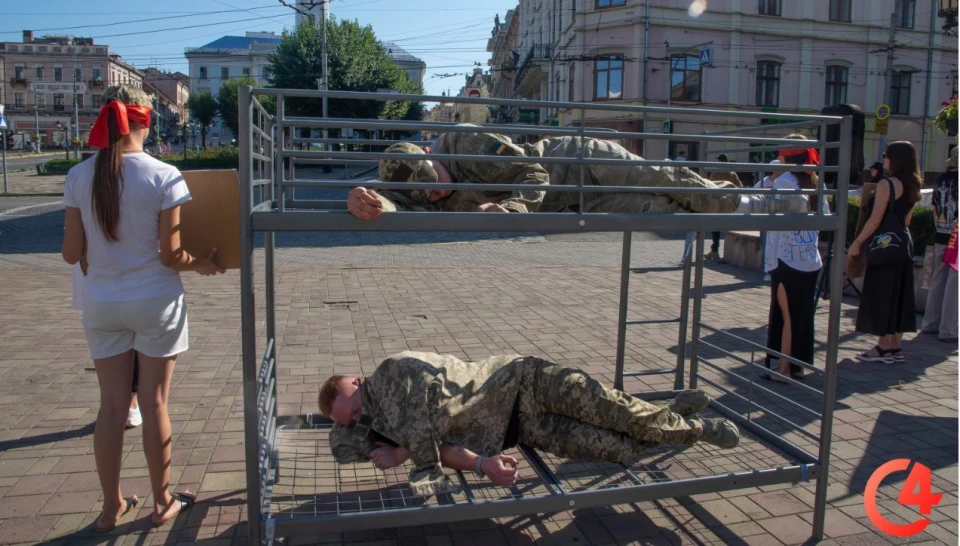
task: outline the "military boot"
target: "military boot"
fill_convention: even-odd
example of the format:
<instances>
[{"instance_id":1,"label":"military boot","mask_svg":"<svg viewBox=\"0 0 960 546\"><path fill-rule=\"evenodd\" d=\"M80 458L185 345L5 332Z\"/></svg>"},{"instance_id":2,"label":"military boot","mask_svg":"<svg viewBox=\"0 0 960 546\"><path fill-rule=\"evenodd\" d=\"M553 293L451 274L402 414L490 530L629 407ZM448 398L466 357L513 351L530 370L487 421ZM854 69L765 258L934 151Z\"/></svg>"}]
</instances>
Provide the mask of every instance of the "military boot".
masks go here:
<instances>
[{"instance_id":1,"label":"military boot","mask_svg":"<svg viewBox=\"0 0 960 546\"><path fill-rule=\"evenodd\" d=\"M707 407L711 399L705 392L699 389L689 389L681 392L670 402L668 406L671 411L684 417L689 417L697 414Z\"/></svg>"},{"instance_id":2,"label":"military boot","mask_svg":"<svg viewBox=\"0 0 960 546\"><path fill-rule=\"evenodd\" d=\"M703 434L699 440L725 449L736 447L739 443L740 437L740 432L734 423L726 419L718 418L712 418L708 419L697 419L703 424Z\"/></svg>"}]
</instances>

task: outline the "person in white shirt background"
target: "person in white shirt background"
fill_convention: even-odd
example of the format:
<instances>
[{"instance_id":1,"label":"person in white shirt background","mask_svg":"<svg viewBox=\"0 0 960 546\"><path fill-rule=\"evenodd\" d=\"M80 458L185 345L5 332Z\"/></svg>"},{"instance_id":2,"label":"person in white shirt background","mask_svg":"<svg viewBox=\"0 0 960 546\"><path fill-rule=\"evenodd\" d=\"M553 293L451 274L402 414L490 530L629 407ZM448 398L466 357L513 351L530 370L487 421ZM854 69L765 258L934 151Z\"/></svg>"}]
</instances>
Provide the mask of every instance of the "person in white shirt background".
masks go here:
<instances>
[{"instance_id":1,"label":"person in white shirt background","mask_svg":"<svg viewBox=\"0 0 960 546\"><path fill-rule=\"evenodd\" d=\"M771 277L771 297L767 347L807 363L813 364L814 344L815 291L819 273L823 265L818 246L818 231L780 231L766 233L764 269ZM772 177L772 187L778 189L817 189L819 181L814 172L792 172L784 171ZM773 362L778 360L777 373L762 374L762 378L779 382L787 382L782 376L803 380L803 367L766 355L766 367L773 369ZM819 155L816 149L782 149L778 159L780 164L809 165L819 164ZM828 205L825 199L820 202L812 195L809 199L811 213L822 207L826 213ZM792 134L784 138L806 140L803 135ZM766 179L759 183L762 187Z\"/></svg>"},{"instance_id":2,"label":"person in white shirt background","mask_svg":"<svg viewBox=\"0 0 960 546\"><path fill-rule=\"evenodd\" d=\"M136 88L124 85L107 89L103 94L104 105L90 133L89 144L99 150L96 156L76 165L68 173L64 191L65 226L62 256L72 266L86 256L88 266L83 285L83 325L100 386L100 405L94 433L95 462L103 493L102 511L96 522L97 531L109 532L138 501L136 496L124 500L119 486L125 422L128 415L135 351L139 360L138 399L143 418L142 435L154 502L152 524L162 525L191 505L195 497L187 492L171 494L169 490L172 438L167 399L177 356L188 348L187 313L179 271L195 271L206 276L224 272L215 262L215 248L208 257L194 258L180 244L180 206L191 198L180 171L147 155L142 149L151 125L150 96Z\"/></svg>"},{"instance_id":3,"label":"person in white shirt background","mask_svg":"<svg viewBox=\"0 0 960 546\"><path fill-rule=\"evenodd\" d=\"M134 353L133 374L130 402L126 424L126 428L134 428L142 425L142 418L139 407L137 393L139 365L136 353ZM73 309L82 312L83 308L84 290L84 286L85 276L82 270L81 263L76 263L74 269L72 283L72 303Z\"/></svg>"}]
</instances>

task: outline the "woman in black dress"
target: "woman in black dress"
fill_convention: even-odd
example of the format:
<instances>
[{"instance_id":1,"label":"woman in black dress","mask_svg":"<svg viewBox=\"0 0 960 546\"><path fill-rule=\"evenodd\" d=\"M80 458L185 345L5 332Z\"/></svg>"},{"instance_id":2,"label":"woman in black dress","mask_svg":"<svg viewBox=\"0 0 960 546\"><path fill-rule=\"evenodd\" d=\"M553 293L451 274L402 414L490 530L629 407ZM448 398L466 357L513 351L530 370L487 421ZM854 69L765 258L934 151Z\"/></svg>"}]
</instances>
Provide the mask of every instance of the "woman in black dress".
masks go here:
<instances>
[{"instance_id":1,"label":"woman in black dress","mask_svg":"<svg viewBox=\"0 0 960 546\"><path fill-rule=\"evenodd\" d=\"M909 261L893 265L872 265L867 261L856 324L856 331L879 336L878 342L874 348L857 355L858 361L891 363L904 361L901 342L903 332L916 332L913 262ZM898 141L889 145L884 154L884 167L891 175L878 183L870 217L857 238L850 246L849 253L852 258L863 251L863 246L879 227L889 204L898 220L909 227L915 203L919 201L922 182L919 169L916 148L908 141Z\"/></svg>"}]
</instances>

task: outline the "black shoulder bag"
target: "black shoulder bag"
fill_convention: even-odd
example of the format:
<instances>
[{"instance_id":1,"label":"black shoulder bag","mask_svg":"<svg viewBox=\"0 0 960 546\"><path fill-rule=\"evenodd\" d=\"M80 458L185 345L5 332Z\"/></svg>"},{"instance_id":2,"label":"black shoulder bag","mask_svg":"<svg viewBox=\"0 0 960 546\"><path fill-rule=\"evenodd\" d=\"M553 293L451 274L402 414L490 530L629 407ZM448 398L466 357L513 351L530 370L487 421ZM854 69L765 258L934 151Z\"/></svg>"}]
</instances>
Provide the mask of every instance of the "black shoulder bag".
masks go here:
<instances>
[{"instance_id":1,"label":"black shoulder bag","mask_svg":"<svg viewBox=\"0 0 960 546\"><path fill-rule=\"evenodd\" d=\"M895 187L890 179L884 179L890 185L890 197L881 223L867 242L865 246L865 259L868 266L896 265L912 261L913 253L913 242L908 229L904 222L898 219L894 211L895 193Z\"/></svg>"}]
</instances>

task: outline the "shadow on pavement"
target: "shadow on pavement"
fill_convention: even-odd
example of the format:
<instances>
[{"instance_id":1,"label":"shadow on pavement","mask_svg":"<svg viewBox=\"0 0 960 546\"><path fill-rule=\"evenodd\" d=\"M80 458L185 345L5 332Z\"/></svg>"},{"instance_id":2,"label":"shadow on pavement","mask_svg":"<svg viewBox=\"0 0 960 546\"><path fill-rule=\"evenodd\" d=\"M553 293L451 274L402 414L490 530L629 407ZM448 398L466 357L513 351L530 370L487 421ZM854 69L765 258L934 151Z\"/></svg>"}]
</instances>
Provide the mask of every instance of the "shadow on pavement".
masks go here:
<instances>
[{"instance_id":1,"label":"shadow on pavement","mask_svg":"<svg viewBox=\"0 0 960 546\"><path fill-rule=\"evenodd\" d=\"M16 448L24 448L83 437L94 433L95 423L90 424L75 430L44 434L22 438L15 440L0 441L0 453Z\"/></svg>"}]
</instances>

